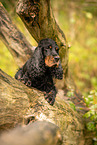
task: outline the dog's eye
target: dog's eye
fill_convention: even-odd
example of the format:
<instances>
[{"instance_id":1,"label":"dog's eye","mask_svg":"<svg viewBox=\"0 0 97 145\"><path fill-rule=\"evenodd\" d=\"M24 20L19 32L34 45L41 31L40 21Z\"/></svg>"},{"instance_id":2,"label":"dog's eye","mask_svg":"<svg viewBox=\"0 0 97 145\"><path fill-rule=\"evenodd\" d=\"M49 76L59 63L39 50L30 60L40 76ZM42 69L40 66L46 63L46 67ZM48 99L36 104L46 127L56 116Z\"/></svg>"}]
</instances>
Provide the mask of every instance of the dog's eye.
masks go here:
<instances>
[{"instance_id":1,"label":"dog's eye","mask_svg":"<svg viewBox=\"0 0 97 145\"><path fill-rule=\"evenodd\" d=\"M51 49L52 47L50 44L49 48Z\"/></svg>"},{"instance_id":2,"label":"dog's eye","mask_svg":"<svg viewBox=\"0 0 97 145\"><path fill-rule=\"evenodd\" d=\"M58 53L59 49L59 48L57 47L55 48Z\"/></svg>"}]
</instances>

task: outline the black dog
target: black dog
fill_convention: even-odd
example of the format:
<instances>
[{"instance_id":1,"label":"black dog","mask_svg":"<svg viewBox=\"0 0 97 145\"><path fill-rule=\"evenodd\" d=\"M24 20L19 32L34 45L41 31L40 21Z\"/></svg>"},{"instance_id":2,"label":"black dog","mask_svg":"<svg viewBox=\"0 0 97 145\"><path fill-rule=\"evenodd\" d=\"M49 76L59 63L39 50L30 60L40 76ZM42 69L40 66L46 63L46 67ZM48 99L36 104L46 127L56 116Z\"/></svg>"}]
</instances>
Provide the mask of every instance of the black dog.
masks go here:
<instances>
[{"instance_id":1,"label":"black dog","mask_svg":"<svg viewBox=\"0 0 97 145\"><path fill-rule=\"evenodd\" d=\"M63 71L60 60L59 53L59 48L55 41L54 41L51 39L44 39L40 41L37 48L36 48L32 57L26 62L22 68L21 67L17 73L16 72L15 78L21 81L25 84L30 87L34 87L42 91L45 91L45 99L51 104L49 105L53 105L55 100L56 94L57 92L53 82L53 78L62 79L63 77Z\"/></svg>"}]
</instances>

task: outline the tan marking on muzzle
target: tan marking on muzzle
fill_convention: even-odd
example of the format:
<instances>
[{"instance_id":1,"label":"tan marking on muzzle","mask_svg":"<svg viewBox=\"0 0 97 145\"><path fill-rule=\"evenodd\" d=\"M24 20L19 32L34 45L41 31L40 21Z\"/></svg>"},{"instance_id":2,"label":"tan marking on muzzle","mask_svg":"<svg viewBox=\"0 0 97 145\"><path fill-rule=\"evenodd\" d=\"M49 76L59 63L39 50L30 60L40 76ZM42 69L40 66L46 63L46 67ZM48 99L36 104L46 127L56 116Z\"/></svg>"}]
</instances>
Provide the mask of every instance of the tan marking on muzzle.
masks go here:
<instances>
[{"instance_id":1,"label":"tan marking on muzzle","mask_svg":"<svg viewBox=\"0 0 97 145\"><path fill-rule=\"evenodd\" d=\"M46 66L51 67L56 65L57 68L59 65L59 61L57 62L56 63L53 56L48 56L45 58L45 62Z\"/></svg>"}]
</instances>

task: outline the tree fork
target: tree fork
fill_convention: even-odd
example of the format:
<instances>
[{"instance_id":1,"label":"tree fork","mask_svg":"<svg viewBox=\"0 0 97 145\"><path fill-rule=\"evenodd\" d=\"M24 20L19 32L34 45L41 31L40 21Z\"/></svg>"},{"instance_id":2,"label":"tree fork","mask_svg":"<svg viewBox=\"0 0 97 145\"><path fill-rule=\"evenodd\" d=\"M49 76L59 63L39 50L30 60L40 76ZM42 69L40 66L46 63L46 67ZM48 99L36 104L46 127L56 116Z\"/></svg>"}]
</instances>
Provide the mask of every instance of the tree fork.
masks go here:
<instances>
[{"instance_id":1,"label":"tree fork","mask_svg":"<svg viewBox=\"0 0 97 145\"><path fill-rule=\"evenodd\" d=\"M82 96L76 88L76 86L70 75L70 72L68 72L68 59L69 49L68 44L66 40L66 38L62 30L61 30L56 22L56 21L53 14L50 2L50 0L19 0L16 10L18 15L19 15L27 28L32 36L33 36L36 41L39 42L39 40L43 39L44 38L51 38L56 41L60 49L60 56L62 61L62 65L64 72L64 85L63 90L64 88L66 94L66 90L69 91L70 89L70 88L74 90L74 95L73 97L70 98L71 102L72 100L75 105L76 103L76 106L83 108L87 110L83 99ZM74 97L75 96L76 99L74 99Z\"/></svg>"},{"instance_id":2,"label":"tree fork","mask_svg":"<svg viewBox=\"0 0 97 145\"><path fill-rule=\"evenodd\" d=\"M24 21L30 32L37 39L37 43L40 39L47 37L49 37L55 40L59 44L60 48L60 55L62 60L62 64L64 71L64 90L66 95L67 95L66 92L68 92L68 88L70 87L74 89L74 95L74 96L69 99L75 104L77 104L78 108L81 107L85 107L84 100L83 102L82 95L76 90L76 86L75 86L73 81L68 73L68 45L64 34L59 27L56 22L53 16L50 5L50 1L43 1L41 0L40 3L32 0L31 3L27 0L21 1L23 0L20 0L17 7L17 11L24 22ZM12 22L11 19L4 8L0 2L0 18L1 16L0 23L0 34L1 38L5 44L9 49L9 50L12 54L15 60L19 67L21 67L33 53L34 49L34 47L30 45L30 44L23 35ZM41 19L43 11L44 8L46 12L42 19L46 19L46 21L43 21L43 24ZM39 18L36 19L36 17L38 17L40 16L36 16L41 14L39 22ZM34 20L33 18L31 14L32 14L35 16L35 19ZM39 25L34 23L38 23L40 22L40 27L37 26ZM42 9L37 10L37 7L39 7ZM41 35L41 38L39 34L38 36L38 30ZM39 14L35 13L37 11L39 11ZM46 9L45 9L45 5L43 4L46 4ZM74 97L75 95L76 99L74 99ZM29 20L29 23L26 22ZM45 26L43 28L42 24L43 25ZM37 14L38 15L34 15L35 14ZM51 30L48 29L52 28L51 29ZM42 8L43 5L43 9ZM36 34L35 32L36 30Z\"/></svg>"},{"instance_id":3,"label":"tree fork","mask_svg":"<svg viewBox=\"0 0 97 145\"><path fill-rule=\"evenodd\" d=\"M29 31L30 33L37 42L39 42L39 40L46 38L50 38L56 41L60 49L60 54L62 61L64 69L64 77L66 78L68 74L68 46L65 35L64 34L62 30L61 30L56 22L52 12L50 1L51 0L19 0L16 10L18 15L20 16L25 25Z\"/></svg>"}]
</instances>

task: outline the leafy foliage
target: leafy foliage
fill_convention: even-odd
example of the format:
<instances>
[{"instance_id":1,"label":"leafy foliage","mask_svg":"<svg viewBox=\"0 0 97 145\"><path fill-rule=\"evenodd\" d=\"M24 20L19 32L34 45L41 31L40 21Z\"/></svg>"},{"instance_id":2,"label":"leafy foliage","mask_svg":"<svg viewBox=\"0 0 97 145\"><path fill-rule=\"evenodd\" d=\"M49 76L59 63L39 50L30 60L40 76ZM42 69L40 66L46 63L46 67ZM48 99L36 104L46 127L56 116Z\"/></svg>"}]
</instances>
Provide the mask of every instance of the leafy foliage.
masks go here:
<instances>
[{"instance_id":1,"label":"leafy foliage","mask_svg":"<svg viewBox=\"0 0 97 145\"><path fill-rule=\"evenodd\" d=\"M97 137L97 91L95 90L93 90L89 92L91 93L86 97L84 97L84 99L86 103L86 104L89 108L90 109L84 116L84 117L89 118L90 118L91 121L87 123L87 129L90 131L95 131Z\"/></svg>"}]
</instances>

